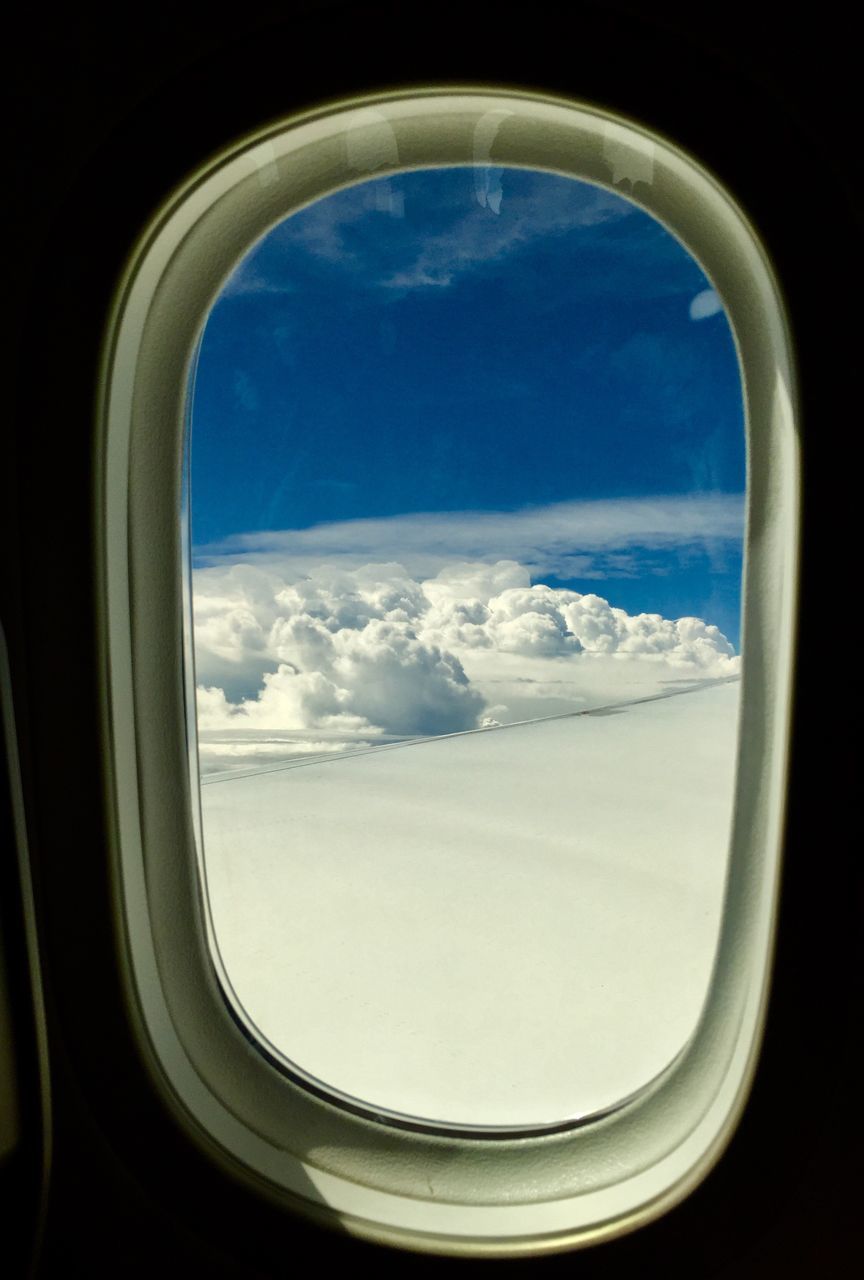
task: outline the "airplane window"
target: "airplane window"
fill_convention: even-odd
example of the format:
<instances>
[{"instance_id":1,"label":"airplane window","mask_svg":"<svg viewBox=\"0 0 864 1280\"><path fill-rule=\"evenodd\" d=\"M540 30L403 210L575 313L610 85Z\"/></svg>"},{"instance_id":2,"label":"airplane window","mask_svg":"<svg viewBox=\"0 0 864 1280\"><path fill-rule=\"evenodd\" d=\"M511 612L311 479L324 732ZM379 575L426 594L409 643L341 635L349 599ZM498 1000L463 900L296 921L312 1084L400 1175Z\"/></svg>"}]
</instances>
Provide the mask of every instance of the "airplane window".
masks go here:
<instances>
[{"instance_id":1,"label":"airplane window","mask_svg":"<svg viewBox=\"0 0 864 1280\"><path fill-rule=\"evenodd\" d=\"M213 955L233 1009L270 1057L295 1078L356 1109L426 1126L474 1130L542 1130L610 1112L657 1080L695 1033L717 952L732 826L738 728L746 466L743 392L735 343L722 300L702 267L661 222L618 191L538 169L464 164L372 177L314 201L276 224L238 264L210 309L194 366L187 445L202 846Z\"/></svg>"},{"instance_id":2,"label":"airplane window","mask_svg":"<svg viewBox=\"0 0 864 1280\"><path fill-rule=\"evenodd\" d=\"M382 1242L430 1252L515 1255L589 1244L653 1219L687 1195L719 1157L745 1105L764 1023L782 842L796 594L799 483L794 369L782 300L764 247L736 201L695 159L644 127L592 106L512 90L409 90L319 107L231 144L172 194L130 256L106 334L98 416L100 628L121 970L136 1042L166 1109L210 1162L297 1211Z\"/></svg>"}]
</instances>

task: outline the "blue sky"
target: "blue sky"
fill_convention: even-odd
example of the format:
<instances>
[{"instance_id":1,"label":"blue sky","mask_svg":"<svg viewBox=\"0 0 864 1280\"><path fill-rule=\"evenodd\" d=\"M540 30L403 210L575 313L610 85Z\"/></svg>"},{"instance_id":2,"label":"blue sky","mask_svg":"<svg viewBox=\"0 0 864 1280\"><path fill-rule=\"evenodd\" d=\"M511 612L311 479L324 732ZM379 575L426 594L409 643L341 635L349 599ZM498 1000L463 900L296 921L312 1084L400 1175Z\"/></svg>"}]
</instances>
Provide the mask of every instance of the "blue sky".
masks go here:
<instances>
[{"instance_id":1,"label":"blue sky","mask_svg":"<svg viewBox=\"0 0 864 1280\"><path fill-rule=\"evenodd\" d=\"M399 560L406 528L422 543L424 523L403 518L434 512L429 530L461 529L453 544L463 556L465 524L479 532L469 554L484 560L508 555L532 566L532 580L602 595L626 611L700 616L738 643L741 552L740 499L746 485L740 376L729 326L699 266L664 228L626 200L588 184L534 171L460 169L414 172L364 183L320 201L275 227L243 260L214 305L202 340L192 411L192 521L198 564L213 563L213 556L265 554L270 533L325 528L330 548L372 531L375 556ZM546 509L557 530L556 556L536 555ZM630 517L663 501L663 532L639 533L645 522ZM535 529L523 556L507 529ZM572 542L572 555L561 555L562 521ZM588 531L602 515L605 533L592 541Z\"/></svg>"}]
</instances>

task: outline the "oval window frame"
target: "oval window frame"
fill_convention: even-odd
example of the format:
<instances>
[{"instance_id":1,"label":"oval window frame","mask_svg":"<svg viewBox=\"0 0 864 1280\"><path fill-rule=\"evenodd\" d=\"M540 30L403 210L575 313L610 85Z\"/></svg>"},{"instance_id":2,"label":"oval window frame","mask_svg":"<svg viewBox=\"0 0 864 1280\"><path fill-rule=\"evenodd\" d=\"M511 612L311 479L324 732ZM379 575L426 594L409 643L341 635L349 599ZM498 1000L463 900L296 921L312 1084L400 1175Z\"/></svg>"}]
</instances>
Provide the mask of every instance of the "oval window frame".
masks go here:
<instances>
[{"instance_id":1,"label":"oval window frame","mask_svg":"<svg viewBox=\"0 0 864 1280\"><path fill-rule=\"evenodd\" d=\"M767 255L740 208L692 158L641 126L593 106L508 90L454 88L404 91L334 104L273 125L216 157L166 203L135 248L118 290L106 337L97 422L97 550L100 584L100 647L107 692L103 711L119 957L140 1052L182 1127L223 1167L284 1203L373 1239L438 1253L515 1255L568 1248L616 1235L660 1215L698 1184L727 1143L746 1100L764 1022L779 877L789 738L799 527L799 467L792 354L782 301ZM290 213L335 190L388 172L456 164L531 167L594 182L626 195L665 225L698 261L723 299L738 351L747 426L748 482L742 617L741 714L732 842L718 954L702 1020L684 1051L648 1089L606 1116L532 1135L493 1137L434 1132L351 1111L289 1078L267 1059L227 1006L212 962L199 856L200 817L188 766L195 753L194 674L188 592L184 591L183 448L190 372L204 320L225 278L254 241Z\"/></svg>"}]
</instances>

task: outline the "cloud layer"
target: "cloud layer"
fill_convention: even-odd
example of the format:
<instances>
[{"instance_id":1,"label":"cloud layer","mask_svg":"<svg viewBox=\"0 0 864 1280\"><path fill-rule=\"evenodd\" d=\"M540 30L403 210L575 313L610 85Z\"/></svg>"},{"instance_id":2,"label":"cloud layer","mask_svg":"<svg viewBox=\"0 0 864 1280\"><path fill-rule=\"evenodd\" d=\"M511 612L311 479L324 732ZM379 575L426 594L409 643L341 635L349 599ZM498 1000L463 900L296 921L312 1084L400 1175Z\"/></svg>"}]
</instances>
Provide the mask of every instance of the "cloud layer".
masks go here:
<instances>
[{"instance_id":1,"label":"cloud layer","mask_svg":"<svg viewBox=\"0 0 864 1280\"><path fill-rule=\"evenodd\" d=\"M496 547L501 558L519 562L535 577L553 575L561 578L606 576L611 567L619 577L637 552L644 572L644 553L742 541L744 500L742 494L710 493L706 494L561 502L511 511L421 512L383 518L368 518L319 524L308 528L249 533L196 549L196 563L202 567L242 556L245 562L282 571L289 562L293 571L313 572L336 559L349 570L397 557L414 578L428 578L454 560L488 560L488 547Z\"/></svg>"},{"instance_id":2,"label":"cloud layer","mask_svg":"<svg viewBox=\"0 0 864 1280\"><path fill-rule=\"evenodd\" d=\"M352 569L329 565L301 574L290 560L281 569L240 564L197 570L194 595L199 726L204 730L312 731L353 736L442 734L576 708L599 690L627 684L637 666L655 681L727 677L737 674L740 659L718 628L694 617L667 619L657 614L629 615L600 596L531 583L529 567L512 559L495 561L451 561L425 581L413 576L402 563L369 563Z\"/></svg>"}]
</instances>

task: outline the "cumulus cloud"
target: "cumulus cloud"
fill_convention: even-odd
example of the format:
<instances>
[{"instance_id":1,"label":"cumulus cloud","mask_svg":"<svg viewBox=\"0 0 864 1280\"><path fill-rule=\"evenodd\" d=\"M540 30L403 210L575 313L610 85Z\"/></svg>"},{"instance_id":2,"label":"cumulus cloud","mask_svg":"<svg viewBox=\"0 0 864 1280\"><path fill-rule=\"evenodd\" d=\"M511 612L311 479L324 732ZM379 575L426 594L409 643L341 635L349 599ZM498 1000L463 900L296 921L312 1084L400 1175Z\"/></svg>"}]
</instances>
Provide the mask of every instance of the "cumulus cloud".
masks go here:
<instances>
[{"instance_id":1,"label":"cumulus cloud","mask_svg":"<svg viewBox=\"0 0 864 1280\"><path fill-rule=\"evenodd\" d=\"M377 617L358 627L333 630L304 614L279 620L273 631L273 647L283 660L275 674L264 674L264 690L256 702L243 704L250 723L399 733L408 735L447 733L473 728L484 705L481 695L471 688L457 656L419 638L411 623Z\"/></svg>"},{"instance_id":2,"label":"cumulus cloud","mask_svg":"<svg viewBox=\"0 0 864 1280\"><path fill-rule=\"evenodd\" d=\"M328 567L292 580L248 566L209 568L195 574L195 604L199 726L204 729L310 731L383 740L385 735L410 736L458 732L578 705L603 671L606 688L624 673L653 664L654 679L723 678L737 674L739 658L717 627L697 618L666 619L657 614L630 615L600 596L531 583L528 568L515 560L492 563L464 561L447 564L427 580L414 579L400 562L370 563L353 570ZM221 668L237 672L246 695L231 698L211 674Z\"/></svg>"},{"instance_id":3,"label":"cumulus cloud","mask_svg":"<svg viewBox=\"0 0 864 1280\"><path fill-rule=\"evenodd\" d=\"M515 561L502 559L490 564L479 562L458 562L447 565L438 571L435 577L424 582L423 587L424 596L435 605L452 605L458 602L478 601L487 604L492 597L507 589L530 586L530 575L527 569Z\"/></svg>"},{"instance_id":4,"label":"cumulus cloud","mask_svg":"<svg viewBox=\"0 0 864 1280\"><path fill-rule=\"evenodd\" d=\"M529 655L557 656L581 652L583 646L577 635L568 627L563 608L571 597L579 598L577 593L555 590L543 585L507 589L490 601L487 627L493 647L501 651Z\"/></svg>"},{"instance_id":5,"label":"cumulus cloud","mask_svg":"<svg viewBox=\"0 0 864 1280\"><path fill-rule=\"evenodd\" d=\"M207 687L200 685L196 688L197 722L199 730L226 728L231 725L238 712L238 708L229 703L223 689L215 687Z\"/></svg>"}]
</instances>

